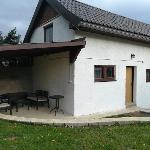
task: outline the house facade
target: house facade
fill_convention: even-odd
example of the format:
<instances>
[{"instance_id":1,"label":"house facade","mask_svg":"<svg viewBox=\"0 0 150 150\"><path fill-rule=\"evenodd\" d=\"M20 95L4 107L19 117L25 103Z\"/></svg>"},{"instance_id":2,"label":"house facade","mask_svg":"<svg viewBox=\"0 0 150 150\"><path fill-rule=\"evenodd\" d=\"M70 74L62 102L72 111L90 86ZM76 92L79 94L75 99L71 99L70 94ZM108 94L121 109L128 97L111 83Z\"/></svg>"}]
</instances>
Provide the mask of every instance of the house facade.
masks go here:
<instances>
[{"instance_id":1,"label":"house facade","mask_svg":"<svg viewBox=\"0 0 150 150\"><path fill-rule=\"evenodd\" d=\"M63 42L73 40L85 37L86 39L86 46L78 54L75 61L72 63L69 62L69 52L63 52L58 54L39 56L34 59L34 65L32 69L33 79L33 89L43 89L48 90L51 95L58 94L64 95L64 99L61 104L64 111L75 116L109 112L121 110L131 105L135 105L140 108L149 109L150 107L150 59L149 61L150 54L150 25L127 18L84 4L74 0L40 0L37 7L26 35L23 43Z\"/></svg>"}]
</instances>

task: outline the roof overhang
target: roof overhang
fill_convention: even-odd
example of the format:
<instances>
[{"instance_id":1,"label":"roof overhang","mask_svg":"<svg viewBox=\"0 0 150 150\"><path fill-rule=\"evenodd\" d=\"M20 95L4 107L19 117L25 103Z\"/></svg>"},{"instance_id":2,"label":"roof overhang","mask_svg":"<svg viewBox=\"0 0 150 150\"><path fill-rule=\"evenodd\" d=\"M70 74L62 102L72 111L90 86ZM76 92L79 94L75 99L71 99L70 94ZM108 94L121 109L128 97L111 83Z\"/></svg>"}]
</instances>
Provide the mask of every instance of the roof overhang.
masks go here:
<instances>
[{"instance_id":1,"label":"roof overhang","mask_svg":"<svg viewBox=\"0 0 150 150\"><path fill-rule=\"evenodd\" d=\"M78 24L78 30L84 31L87 32L95 33L98 34L98 33L111 36L116 37L118 37L126 39L135 41L140 42L141 42L145 43L150 44L150 38L149 36L139 35L138 34L125 31L118 30L103 26L97 25L90 23L84 22L80 22L79 26ZM77 30L77 29L72 27L75 30Z\"/></svg>"},{"instance_id":2,"label":"roof overhang","mask_svg":"<svg viewBox=\"0 0 150 150\"><path fill-rule=\"evenodd\" d=\"M0 46L0 57L6 57L19 56L23 55L34 56L38 56L51 54L64 52L69 51L70 55L70 62L73 63L75 61L78 54L81 50L83 48L84 48L86 43L85 38L81 38L83 39L79 39L66 42L54 43L36 43L38 44L32 43L25 44L11 45L4 45Z\"/></svg>"},{"instance_id":3,"label":"roof overhang","mask_svg":"<svg viewBox=\"0 0 150 150\"><path fill-rule=\"evenodd\" d=\"M78 30L90 32L93 32L97 34L105 34L110 36L117 37L130 40L147 43L149 44L150 42L150 25L145 23L144 23L128 18L115 14L105 11L99 8L94 7L74 0L39 0L39 2L31 22L25 37L24 40L25 43L30 42L30 40L33 30L33 26L37 17L38 11L39 13L43 2L44 3L45 2L55 10L58 14L63 16L66 20L68 20L70 24L74 30ZM79 13L75 13L79 11L82 11Z\"/></svg>"}]
</instances>

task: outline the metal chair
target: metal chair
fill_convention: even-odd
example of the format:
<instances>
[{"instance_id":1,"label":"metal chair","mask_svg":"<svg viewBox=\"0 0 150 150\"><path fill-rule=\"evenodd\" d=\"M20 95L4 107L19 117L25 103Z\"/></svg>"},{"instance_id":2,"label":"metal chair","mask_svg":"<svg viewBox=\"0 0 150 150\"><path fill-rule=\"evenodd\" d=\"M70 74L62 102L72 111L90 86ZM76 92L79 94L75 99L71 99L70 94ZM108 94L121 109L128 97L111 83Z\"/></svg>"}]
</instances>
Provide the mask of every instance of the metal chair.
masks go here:
<instances>
[{"instance_id":1,"label":"metal chair","mask_svg":"<svg viewBox=\"0 0 150 150\"><path fill-rule=\"evenodd\" d=\"M30 101L32 102L30 103L36 103L36 108L38 111L39 103L47 103L48 105L48 107L50 107L49 104L49 99L48 94L49 96L48 91L40 90L36 90L36 92L34 93L30 93L28 97L26 98ZM29 109L29 106L28 107Z\"/></svg>"},{"instance_id":2,"label":"metal chair","mask_svg":"<svg viewBox=\"0 0 150 150\"><path fill-rule=\"evenodd\" d=\"M7 103L5 99L4 101L2 96L0 96L0 110L5 110L7 113L8 108L10 111L10 115L12 115L12 108L10 104L9 104L7 100Z\"/></svg>"}]
</instances>

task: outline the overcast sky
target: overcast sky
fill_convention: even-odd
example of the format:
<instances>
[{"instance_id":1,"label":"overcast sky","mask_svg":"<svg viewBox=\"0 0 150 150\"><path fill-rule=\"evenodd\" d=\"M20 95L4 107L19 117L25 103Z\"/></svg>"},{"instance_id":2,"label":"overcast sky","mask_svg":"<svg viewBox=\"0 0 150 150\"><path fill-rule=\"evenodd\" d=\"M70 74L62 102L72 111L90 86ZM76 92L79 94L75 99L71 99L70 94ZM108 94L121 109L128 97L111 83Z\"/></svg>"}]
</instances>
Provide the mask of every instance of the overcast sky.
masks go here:
<instances>
[{"instance_id":1,"label":"overcast sky","mask_svg":"<svg viewBox=\"0 0 150 150\"><path fill-rule=\"evenodd\" d=\"M33 15L33 13L38 2L38 0L1 0L0 7L0 31L1 31L5 34L11 29L15 27L17 27L18 33L22 35L22 39L23 38L26 31ZM79 0L81 1L100 8L106 10L125 16L142 21L150 24L150 0Z\"/></svg>"}]
</instances>

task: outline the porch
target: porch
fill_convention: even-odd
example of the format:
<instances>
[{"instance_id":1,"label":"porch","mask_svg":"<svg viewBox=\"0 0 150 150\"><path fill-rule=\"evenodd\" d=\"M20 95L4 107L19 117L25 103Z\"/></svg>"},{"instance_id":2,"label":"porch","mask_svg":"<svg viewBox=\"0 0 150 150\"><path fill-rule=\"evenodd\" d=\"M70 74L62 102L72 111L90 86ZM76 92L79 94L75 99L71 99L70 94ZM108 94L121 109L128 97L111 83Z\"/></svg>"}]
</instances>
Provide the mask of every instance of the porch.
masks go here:
<instances>
[{"instance_id":1,"label":"porch","mask_svg":"<svg viewBox=\"0 0 150 150\"><path fill-rule=\"evenodd\" d=\"M115 120L117 118L128 117L126 118L136 117L140 118L141 117L149 117L150 115L150 113L146 113L145 111L138 108L134 106L118 111L106 113L98 114L94 114L82 116L75 117L67 113L62 114L61 112L58 112L56 116L54 112L50 113L49 108L48 110L47 106L40 106L38 111L33 107L28 110L27 106L23 106L25 107L20 107L18 112L15 111L15 109L13 109L13 115L11 116L9 115L9 111L7 112L4 111L0 113L0 117L2 116L3 119L18 120L27 120L30 122L34 122L35 120L40 122L43 121L43 123L46 121L62 122L64 121L71 122L69 121L78 122L88 122L88 123L92 122L96 122L104 118L111 118Z\"/></svg>"},{"instance_id":2,"label":"porch","mask_svg":"<svg viewBox=\"0 0 150 150\"><path fill-rule=\"evenodd\" d=\"M84 47L85 43L84 39L79 39L77 40L60 43L48 43L34 44L10 45L0 46L0 95L10 93L24 92L29 93L35 92L37 90L43 90L48 92L49 96L54 95L62 95L65 97L60 102L60 108L64 110L65 114L63 116L73 115L74 105L73 92L73 64L80 50ZM23 108L20 104L18 112L13 109L13 115L18 116L31 117L38 116L41 118L51 118L53 115L53 111L50 116L50 111L55 105L55 101L51 99L51 105L49 109L46 105L42 106L40 105L38 110L33 106L28 110L26 104ZM57 113L57 117L61 117L62 115L61 113Z\"/></svg>"},{"instance_id":3,"label":"porch","mask_svg":"<svg viewBox=\"0 0 150 150\"><path fill-rule=\"evenodd\" d=\"M28 110L28 107L27 106L21 107L20 105L19 110L20 111L16 112L15 107L12 111L12 116L21 117L27 118L30 119L28 118L44 119L66 119L73 118L73 116L72 115L65 112L64 114L61 112L57 112L56 116L55 117L55 113L54 111L50 113L50 110L52 108L55 106L53 104L53 107L52 105L50 109L45 105L46 106L39 106L39 108L37 111L36 108L34 106L32 107ZM9 115L9 111L5 112L6 111L1 111L3 112L0 112L1 113L5 115Z\"/></svg>"}]
</instances>

